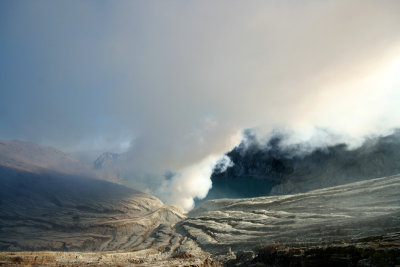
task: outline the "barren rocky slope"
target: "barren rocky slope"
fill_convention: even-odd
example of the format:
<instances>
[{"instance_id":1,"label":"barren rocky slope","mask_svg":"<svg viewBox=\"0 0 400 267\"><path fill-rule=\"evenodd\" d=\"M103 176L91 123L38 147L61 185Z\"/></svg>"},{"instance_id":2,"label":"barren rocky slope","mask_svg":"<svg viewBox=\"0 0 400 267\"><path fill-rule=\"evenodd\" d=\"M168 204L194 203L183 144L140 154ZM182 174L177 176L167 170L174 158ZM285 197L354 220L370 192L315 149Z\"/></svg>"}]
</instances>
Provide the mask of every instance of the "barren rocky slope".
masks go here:
<instances>
[{"instance_id":1,"label":"barren rocky slope","mask_svg":"<svg viewBox=\"0 0 400 267\"><path fill-rule=\"evenodd\" d=\"M145 248L151 247L153 241L157 239L151 236L153 230L162 225L167 229L172 224L183 218L181 211L173 206L164 206L162 202L155 197L115 184L98 180L62 174L38 174L3 168L1 170L0 197L0 250L105 250ZM167 242L168 238L161 240Z\"/></svg>"},{"instance_id":2,"label":"barren rocky slope","mask_svg":"<svg viewBox=\"0 0 400 267\"><path fill-rule=\"evenodd\" d=\"M297 244L319 244L336 240L350 240L386 234L400 232L400 175L380 178L293 195L263 197L244 199L224 199L207 201L187 214L188 218L177 225L177 229L183 234L193 239L206 251L216 254L226 255L230 249L234 252L242 250L250 250L256 247L270 243Z\"/></svg>"},{"instance_id":3,"label":"barren rocky slope","mask_svg":"<svg viewBox=\"0 0 400 267\"><path fill-rule=\"evenodd\" d=\"M110 182L94 179L87 170L84 165L70 156L50 147L44 147L33 143L17 141L0 141L0 249L13 251L28 250L69 250L78 251L130 249L135 250L179 244L181 238L171 230L171 225L180 220L184 217L181 210L172 206L166 206L156 197Z\"/></svg>"},{"instance_id":4,"label":"barren rocky slope","mask_svg":"<svg viewBox=\"0 0 400 267\"><path fill-rule=\"evenodd\" d=\"M91 253L61 252L0 252L0 265L13 266L21 266L27 264L37 264L45 266L79 266L84 265L109 266L218 266L219 262L229 266L392 266L400 264L400 175L396 175L293 195L264 197L245 199L225 199L208 201L188 214L188 218L182 220L173 227L162 225L154 229L150 235L143 234L143 229L136 228L137 234L142 234L141 245L135 246L124 239L124 250ZM127 227L123 227L121 237L128 236ZM129 219L131 223L141 221L137 219ZM103 226L99 225L95 232L99 231ZM104 220L101 225L109 225ZM66 239L66 234L59 237Z\"/></svg>"}]
</instances>

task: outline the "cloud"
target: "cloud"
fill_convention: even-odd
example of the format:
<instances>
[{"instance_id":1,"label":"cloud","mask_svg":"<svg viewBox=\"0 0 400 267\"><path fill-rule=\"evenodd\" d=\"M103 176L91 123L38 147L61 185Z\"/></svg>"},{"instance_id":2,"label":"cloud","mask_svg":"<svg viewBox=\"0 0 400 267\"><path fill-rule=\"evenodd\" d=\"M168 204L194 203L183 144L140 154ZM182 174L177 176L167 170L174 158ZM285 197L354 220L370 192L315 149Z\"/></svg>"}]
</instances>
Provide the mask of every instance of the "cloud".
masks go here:
<instances>
[{"instance_id":1,"label":"cloud","mask_svg":"<svg viewBox=\"0 0 400 267\"><path fill-rule=\"evenodd\" d=\"M51 1L37 1L26 3L11 1L2 2L0 30L1 51L0 76L2 95L0 102L0 138L24 139L55 146L72 153L92 150L92 155L109 150L127 150L127 184L158 194L167 202L179 203L183 200L189 207L193 197L202 197L209 186L209 181L194 174L196 167L206 165L209 171L198 171L207 176L212 167L208 158L221 156L239 142L241 130L256 127L265 134L277 127L288 128L296 132L299 139L311 136L315 127L324 128L356 144L366 135L383 133L400 124L399 68L400 56L400 3L396 1L287 1L254 1L245 3L240 1L192 1L144 2L120 1L113 3L84 2L55 4ZM180 174L165 182L164 174L168 171ZM179 183L186 191L181 200L177 195ZM192 181L194 186L200 181L199 190L192 190Z\"/></svg>"}]
</instances>

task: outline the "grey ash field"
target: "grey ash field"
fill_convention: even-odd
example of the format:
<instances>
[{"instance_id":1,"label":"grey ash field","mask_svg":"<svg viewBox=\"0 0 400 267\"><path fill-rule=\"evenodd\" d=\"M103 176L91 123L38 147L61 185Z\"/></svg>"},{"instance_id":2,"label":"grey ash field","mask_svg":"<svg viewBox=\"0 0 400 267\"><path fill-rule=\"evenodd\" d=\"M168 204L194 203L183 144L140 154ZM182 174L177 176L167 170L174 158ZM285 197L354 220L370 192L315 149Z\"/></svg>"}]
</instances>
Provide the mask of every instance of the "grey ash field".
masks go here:
<instances>
[{"instance_id":1,"label":"grey ash field","mask_svg":"<svg viewBox=\"0 0 400 267\"><path fill-rule=\"evenodd\" d=\"M299 193L283 194L283 189L302 181L288 178L278 186L280 195L248 198L208 200L186 214L177 207L165 205L156 197L107 181L92 178L92 170L69 156L54 149L20 141L0 141L1 184L0 191L0 256L0 265L5 266L221 266L393 266L400 265L400 175L360 178L341 185L331 186L328 179L319 179L322 183L319 190L315 178L310 178ZM396 134L388 139L374 143L375 147L364 153L356 170L347 171L354 174L363 174L374 162L386 170L376 170L375 176L385 172L396 172L400 164L395 153L384 153L398 146ZM330 165L329 173L335 174L341 163L337 160ZM305 164L295 163L304 172ZM307 184L312 185L312 190L305 190ZM373 151L381 151L380 157Z\"/></svg>"}]
</instances>

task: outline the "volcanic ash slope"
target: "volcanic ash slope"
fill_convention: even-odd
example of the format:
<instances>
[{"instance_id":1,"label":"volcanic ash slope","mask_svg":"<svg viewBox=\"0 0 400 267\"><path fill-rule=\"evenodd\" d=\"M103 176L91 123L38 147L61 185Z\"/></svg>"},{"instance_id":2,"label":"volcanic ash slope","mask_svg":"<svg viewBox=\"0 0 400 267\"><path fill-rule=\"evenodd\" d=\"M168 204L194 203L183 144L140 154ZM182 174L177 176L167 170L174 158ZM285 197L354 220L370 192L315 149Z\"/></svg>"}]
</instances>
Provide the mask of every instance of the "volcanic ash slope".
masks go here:
<instances>
[{"instance_id":1,"label":"volcanic ash slope","mask_svg":"<svg viewBox=\"0 0 400 267\"><path fill-rule=\"evenodd\" d=\"M8 175L1 178L0 199L0 249L12 251L31 250L58 250L79 251L128 249L135 250L149 248L153 246L169 245L169 240L175 235L169 229L171 225L183 218L181 211L173 206L165 206L158 198L115 184L98 180L72 176L47 174L37 174L11 170L7 170ZM160 231L158 236L152 235L153 231Z\"/></svg>"},{"instance_id":2,"label":"volcanic ash slope","mask_svg":"<svg viewBox=\"0 0 400 267\"><path fill-rule=\"evenodd\" d=\"M400 175L380 178L298 194L292 195L261 197L245 199L222 199L208 201L190 212L187 219L177 224L178 231L196 241L203 249L216 255L225 254L229 251L251 250L256 247L272 243L294 244L319 244L335 240L352 240L379 235L400 232Z\"/></svg>"},{"instance_id":3,"label":"volcanic ash slope","mask_svg":"<svg viewBox=\"0 0 400 267\"><path fill-rule=\"evenodd\" d=\"M160 200L153 196L113 183L93 178L99 178L90 168L68 155L56 149L22 141L0 141L0 250L16 251L27 250L86 251L97 251L126 249L135 250L154 248L171 247L179 243L182 238L173 231L172 225L183 218L182 211L176 207L164 205Z\"/></svg>"}]
</instances>

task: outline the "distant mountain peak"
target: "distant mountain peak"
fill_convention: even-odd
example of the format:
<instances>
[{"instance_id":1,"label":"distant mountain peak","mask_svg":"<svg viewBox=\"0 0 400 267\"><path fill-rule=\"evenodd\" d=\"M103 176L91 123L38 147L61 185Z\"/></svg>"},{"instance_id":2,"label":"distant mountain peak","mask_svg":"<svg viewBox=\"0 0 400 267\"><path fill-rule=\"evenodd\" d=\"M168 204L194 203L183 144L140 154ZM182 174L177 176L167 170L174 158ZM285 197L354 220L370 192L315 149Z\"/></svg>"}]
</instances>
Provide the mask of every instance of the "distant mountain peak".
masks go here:
<instances>
[{"instance_id":1,"label":"distant mountain peak","mask_svg":"<svg viewBox=\"0 0 400 267\"><path fill-rule=\"evenodd\" d=\"M13 140L0 140L0 166L4 166L21 170L32 172L53 171L62 173L92 175L91 170L92 169L70 155L63 152L52 147L40 145L35 143L25 141Z\"/></svg>"},{"instance_id":2,"label":"distant mountain peak","mask_svg":"<svg viewBox=\"0 0 400 267\"><path fill-rule=\"evenodd\" d=\"M106 152L102 154L94 161L93 167L98 170L106 169L112 167L116 161L120 158L120 155L117 153Z\"/></svg>"}]
</instances>

